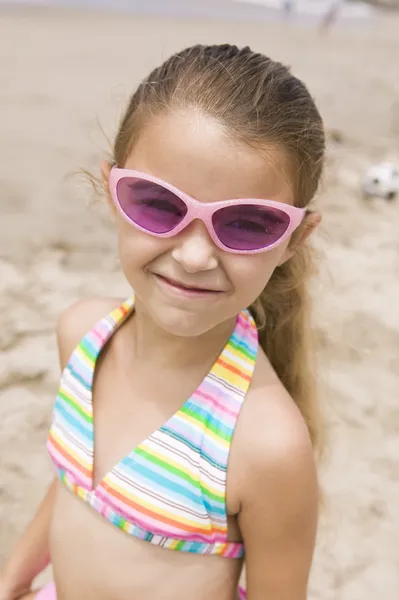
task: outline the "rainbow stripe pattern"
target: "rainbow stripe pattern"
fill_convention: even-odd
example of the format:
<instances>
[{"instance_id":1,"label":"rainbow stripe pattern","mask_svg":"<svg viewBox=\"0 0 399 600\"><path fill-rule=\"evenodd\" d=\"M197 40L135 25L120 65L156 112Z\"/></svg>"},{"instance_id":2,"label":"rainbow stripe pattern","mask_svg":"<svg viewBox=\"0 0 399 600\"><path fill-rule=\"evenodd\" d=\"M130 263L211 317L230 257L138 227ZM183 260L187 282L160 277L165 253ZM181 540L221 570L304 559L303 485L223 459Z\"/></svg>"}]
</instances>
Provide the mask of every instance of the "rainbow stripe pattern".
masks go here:
<instances>
[{"instance_id":1,"label":"rainbow stripe pattern","mask_svg":"<svg viewBox=\"0 0 399 600\"><path fill-rule=\"evenodd\" d=\"M178 551L237 558L244 555L243 543L227 542L226 481L228 456L236 422L254 371L258 342L256 326L248 311L243 311L238 315L234 332L208 374L194 393L168 421L135 448L109 472L97 486L93 489L94 449L94 429L92 387L97 358L105 344L134 308L134 297L131 297L87 333L77 346L63 372L53 414L53 420L48 439L48 449L60 478L67 488L118 528L129 534L158 546Z\"/></svg>"}]
</instances>

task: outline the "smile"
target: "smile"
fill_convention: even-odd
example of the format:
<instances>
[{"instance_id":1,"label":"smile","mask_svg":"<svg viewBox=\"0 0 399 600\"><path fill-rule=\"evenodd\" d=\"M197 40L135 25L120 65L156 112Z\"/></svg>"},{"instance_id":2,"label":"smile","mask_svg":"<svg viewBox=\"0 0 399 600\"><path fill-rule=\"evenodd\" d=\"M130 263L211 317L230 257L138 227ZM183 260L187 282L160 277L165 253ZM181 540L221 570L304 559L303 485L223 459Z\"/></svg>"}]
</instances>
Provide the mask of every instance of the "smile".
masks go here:
<instances>
[{"instance_id":1,"label":"smile","mask_svg":"<svg viewBox=\"0 0 399 600\"><path fill-rule=\"evenodd\" d=\"M163 288L176 293L182 296L195 297L199 297L222 294L222 290L215 290L191 286L163 276L158 274L153 274L158 284Z\"/></svg>"}]
</instances>

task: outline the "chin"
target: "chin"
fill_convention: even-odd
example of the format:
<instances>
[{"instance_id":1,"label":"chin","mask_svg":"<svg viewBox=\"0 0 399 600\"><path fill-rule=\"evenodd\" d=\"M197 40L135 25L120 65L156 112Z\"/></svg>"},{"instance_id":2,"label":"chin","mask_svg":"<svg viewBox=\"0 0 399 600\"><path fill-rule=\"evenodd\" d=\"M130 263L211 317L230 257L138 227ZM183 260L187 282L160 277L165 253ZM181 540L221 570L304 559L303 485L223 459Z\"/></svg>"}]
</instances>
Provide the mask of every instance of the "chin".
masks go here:
<instances>
[{"instance_id":1,"label":"chin","mask_svg":"<svg viewBox=\"0 0 399 600\"><path fill-rule=\"evenodd\" d=\"M192 312L176 307L163 307L162 310L157 310L152 316L153 320L166 332L177 337L197 337L202 335L209 331L219 324L219 321L212 316L203 312ZM220 318L220 322L224 320Z\"/></svg>"}]
</instances>

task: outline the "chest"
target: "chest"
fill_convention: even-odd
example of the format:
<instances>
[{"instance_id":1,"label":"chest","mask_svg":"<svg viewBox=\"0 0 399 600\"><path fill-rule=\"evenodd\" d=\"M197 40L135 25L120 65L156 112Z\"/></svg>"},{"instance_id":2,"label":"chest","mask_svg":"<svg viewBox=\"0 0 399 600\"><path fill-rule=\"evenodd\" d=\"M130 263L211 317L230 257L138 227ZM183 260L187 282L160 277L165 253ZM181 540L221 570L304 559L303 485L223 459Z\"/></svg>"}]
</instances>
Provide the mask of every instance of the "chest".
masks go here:
<instances>
[{"instance_id":1,"label":"chest","mask_svg":"<svg viewBox=\"0 0 399 600\"><path fill-rule=\"evenodd\" d=\"M238 513L230 482L227 504L226 493L227 462L236 421L248 385L249 376L242 366L244 361L241 355L236 358L238 345L225 349L219 358L209 356L209 364L189 365L185 368L156 368L148 361L128 361L125 346L115 347L115 338L110 339L114 325L106 320L84 338L73 354L64 372L56 404L49 440L49 451L66 486L124 532L159 545L181 543L191 545L195 540L199 552L223 553L227 534L233 534L233 541L239 537L226 516ZM233 552L243 552L239 545ZM229 482L233 469L229 467Z\"/></svg>"},{"instance_id":2,"label":"chest","mask_svg":"<svg viewBox=\"0 0 399 600\"><path fill-rule=\"evenodd\" d=\"M145 365L140 366L134 365L130 368L120 367L111 351L101 354L96 367L92 390L94 450L94 465L93 474L94 486L124 458L131 454L161 428L178 418L179 411L186 403L202 380L204 373L197 369L189 369L182 375L167 369L155 369Z\"/></svg>"}]
</instances>

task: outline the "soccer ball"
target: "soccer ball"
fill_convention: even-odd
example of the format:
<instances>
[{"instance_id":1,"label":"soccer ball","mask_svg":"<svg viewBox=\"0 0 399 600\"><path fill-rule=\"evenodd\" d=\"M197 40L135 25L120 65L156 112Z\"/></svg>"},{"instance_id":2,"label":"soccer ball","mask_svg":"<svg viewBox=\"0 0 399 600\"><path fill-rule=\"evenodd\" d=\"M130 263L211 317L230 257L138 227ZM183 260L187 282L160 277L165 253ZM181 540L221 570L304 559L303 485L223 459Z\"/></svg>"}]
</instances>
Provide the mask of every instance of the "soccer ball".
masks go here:
<instances>
[{"instance_id":1,"label":"soccer ball","mask_svg":"<svg viewBox=\"0 0 399 600\"><path fill-rule=\"evenodd\" d=\"M399 195L399 169L390 163L379 163L381 164L372 165L366 172L364 178L362 187L363 197L367 199L373 197L377 197L392 201Z\"/></svg>"}]
</instances>

